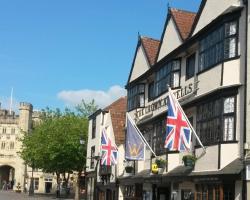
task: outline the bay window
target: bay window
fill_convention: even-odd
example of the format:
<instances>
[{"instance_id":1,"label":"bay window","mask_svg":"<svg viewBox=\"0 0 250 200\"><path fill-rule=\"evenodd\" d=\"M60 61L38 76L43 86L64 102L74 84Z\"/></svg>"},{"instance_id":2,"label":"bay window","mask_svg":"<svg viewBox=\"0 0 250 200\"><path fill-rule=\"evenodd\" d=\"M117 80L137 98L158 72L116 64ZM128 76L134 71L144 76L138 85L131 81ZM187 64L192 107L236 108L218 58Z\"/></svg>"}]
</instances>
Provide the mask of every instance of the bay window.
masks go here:
<instances>
[{"instance_id":1,"label":"bay window","mask_svg":"<svg viewBox=\"0 0 250 200\"><path fill-rule=\"evenodd\" d=\"M145 85L143 84L139 84L129 89L128 90L128 110L130 111L137 108L141 108L144 107L145 101Z\"/></svg>"},{"instance_id":2,"label":"bay window","mask_svg":"<svg viewBox=\"0 0 250 200\"><path fill-rule=\"evenodd\" d=\"M235 141L235 96L231 96L229 97L221 98L206 102L201 105L197 107L197 132L202 142L206 145L210 145L218 142Z\"/></svg>"},{"instance_id":3,"label":"bay window","mask_svg":"<svg viewBox=\"0 0 250 200\"><path fill-rule=\"evenodd\" d=\"M200 41L200 49L199 66L199 70L200 72L204 70L208 69L217 64L225 60L236 57L238 55L237 52L238 27L238 22L236 21L232 21L227 23L226 23L221 26L208 35Z\"/></svg>"}]
</instances>

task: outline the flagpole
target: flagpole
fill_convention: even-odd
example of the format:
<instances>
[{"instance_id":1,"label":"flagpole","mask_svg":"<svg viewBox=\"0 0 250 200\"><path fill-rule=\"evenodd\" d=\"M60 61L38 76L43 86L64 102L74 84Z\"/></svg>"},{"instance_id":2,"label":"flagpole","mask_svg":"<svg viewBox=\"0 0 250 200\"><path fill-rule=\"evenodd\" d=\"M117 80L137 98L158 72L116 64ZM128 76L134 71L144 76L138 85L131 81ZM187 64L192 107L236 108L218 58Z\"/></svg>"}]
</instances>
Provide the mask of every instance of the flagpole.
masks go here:
<instances>
[{"instance_id":1,"label":"flagpole","mask_svg":"<svg viewBox=\"0 0 250 200\"><path fill-rule=\"evenodd\" d=\"M127 112L127 116L130 120L134 127L137 131L139 135L143 141L148 147L155 157L157 157L155 153L150 146L144 137L139 129L136 125L134 121Z\"/></svg>"},{"instance_id":2,"label":"flagpole","mask_svg":"<svg viewBox=\"0 0 250 200\"><path fill-rule=\"evenodd\" d=\"M180 109L184 116L188 124L196 138L203 149L204 152L206 152L206 150L197 134L193 127L189 121L185 113L179 103L172 91L170 87L168 85L169 95L172 95L172 99L173 97L177 103L178 108Z\"/></svg>"}]
</instances>

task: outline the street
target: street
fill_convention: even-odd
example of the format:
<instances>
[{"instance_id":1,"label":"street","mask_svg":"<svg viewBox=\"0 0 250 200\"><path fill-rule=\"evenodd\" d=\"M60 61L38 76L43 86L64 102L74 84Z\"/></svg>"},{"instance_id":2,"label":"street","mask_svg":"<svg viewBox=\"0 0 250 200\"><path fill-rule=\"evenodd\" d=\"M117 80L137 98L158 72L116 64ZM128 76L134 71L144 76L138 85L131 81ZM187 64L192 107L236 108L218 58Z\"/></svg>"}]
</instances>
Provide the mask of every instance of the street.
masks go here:
<instances>
[{"instance_id":1,"label":"street","mask_svg":"<svg viewBox=\"0 0 250 200\"><path fill-rule=\"evenodd\" d=\"M20 193L16 193L12 191L0 191L0 200L27 200L25 199L30 200L46 200L55 199L57 198L53 195L52 197L52 195L48 196L42 195L35 195L32 197L28 196L28 194ZM64 199L62 198L61 198L59 199ZM69 199L68 199L66 200L71 200Z\"/></svg>"}]
</instances>

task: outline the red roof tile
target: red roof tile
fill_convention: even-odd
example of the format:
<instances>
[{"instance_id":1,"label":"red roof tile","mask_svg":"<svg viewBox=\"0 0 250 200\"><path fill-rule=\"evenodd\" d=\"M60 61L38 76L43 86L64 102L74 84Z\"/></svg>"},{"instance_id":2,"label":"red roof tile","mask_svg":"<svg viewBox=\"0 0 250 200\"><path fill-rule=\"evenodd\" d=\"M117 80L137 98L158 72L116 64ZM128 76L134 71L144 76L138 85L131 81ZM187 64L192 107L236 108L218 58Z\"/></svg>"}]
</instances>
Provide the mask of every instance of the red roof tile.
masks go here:
<instances>
[{"instance_id":1,"label":"red roof tile","mask_svg":"<svg viewBox=\"0 0 250 200\"><path fill-rule=\"evenodd\" d=\"M172 15L175 22L182 38L184 40L188 37L192 28L196 14L196 13L191 12L177 9L173 8L170 9L171 15Z\"/></svg>"},{"instance_id":2,"label":"red roof tile","mask_svg":"<svg viewBox=\"0 0 250 200\"><path fill-rule=\"evenodd\" d=\"M149 62L151 66L155 64L158 51L159 45L160 45L160 41L155 39L143 36L141 38L142 44L144 48Z\"/></svg>"},{"instance_id":3,"label":"red roof tile","mask_svg":"<svg viewBox=\"0 0 250 200\"><path fill-rule=\"evenodd\" d=\"M104 109L105 110L110 112L112 122L113 132L114 130L115 141L117 145L124 144L125 138L125 129L126 115L127 101L127 97L122 97L120 98Z\"/></svg>"}]
</instances>

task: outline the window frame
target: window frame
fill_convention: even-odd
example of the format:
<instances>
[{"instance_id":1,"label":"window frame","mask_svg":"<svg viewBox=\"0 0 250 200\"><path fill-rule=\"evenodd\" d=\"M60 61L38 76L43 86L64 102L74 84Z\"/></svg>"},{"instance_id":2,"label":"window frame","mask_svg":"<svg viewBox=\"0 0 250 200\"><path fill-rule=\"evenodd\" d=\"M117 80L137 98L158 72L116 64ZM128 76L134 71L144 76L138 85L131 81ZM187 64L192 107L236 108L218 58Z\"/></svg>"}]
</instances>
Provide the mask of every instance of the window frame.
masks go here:
<instances>
[{"instance_id":1,"label":"window frame","mask_svg":"<svg viewBox=\"0 0 250 200\"><path fill-rule=\"evenodd\" d=\"M196 53L194 52L193 54L189 55L186 59L186 72L185 77L186 75L186 81L192 78L192 76L193 78L195 74L195 70L196 58ZM189 62L191 58L194 58L194 64L193 68L194 66L193 74L191 75L188 74L189 70L188 70L190 66L190 62Z\"/></svg>"},{"instance_id":2,"label":"window frame","mask_svg":"<svg viewBox=\"0 0 250 200\"><path fill-rule=\"evenodd\" d=\"M140 83L136 85L128 89L127 108L129 112L130 111L131 111L138 108L142 108L145 107L145 83ZM140 98L142 95L143 97L143 105L141 105ZM143 87L143 91L140 91L140 87Z\"/></svg>"},{"instance_id":3,"label":"window frame","mask_svg":"<svg viewBox=\"0 0 250 200\"><path fill-rule=\"evenodd\" d=\"M200 139L204 145L209 146L220 143L225 143L236 142L236 125L237 117L236 119L237 107L237 94L226 94L228 95L219 96L211 98L205 101L204 101L197 106L196 119L196 126L197 134L199 135ZM200 117L198 113L201 106L202 108L202 115L208 115L208 114L204 112L204 107L209 105L210 103L214 106L217 101L219 102L219 106L216 110L218 109L218 114L214 116L210 117L206 117L205 119L199 119ZM234 120L233 125L233 136L232 140L224 140L225 129L224 124L224 118L228 116L233 117ZM203 128L204 133L201 133L202 126L204 126L203 123L207 123L205 124L206 126L204 127L208 127L210 122L214 122L212 121L217 119L218 120L217 122L219 126L219 130L215 131L215 124L211 124L214 126L212 126L213 128L211 132L214 134L211 138L215 138L214 139L210 141L208 138L207 130L209 130L209 128ZM224 100L228 98L234 98L234 112L226 113L224 113ZM197 141L196 144L198 144Z\"/></svg>"},{"instance_id":4,"label":"window frame","mask_svg":"<svg viewBox=\"0 0 250 200\"><path fill-rule=\"evenodd\" d=\"M175 58L177 59L172 59L172 60L168 62L157 71L156 72L155 85L155 89L154 94L155 92L155 98L159 97L160 96L166 92L168 91L167 86L168 84L173 89L179 88L180 87L181 71L181 58ZM173 74L175 73L178 72L179 74L178 86L173 87ZM179 62L179 69L173 69L173 63L175 62ZM166 84L161 85L162 83L166 82ZM159 89L161 87L163 87L163 89L161 88L160 92ZM156 77L160 76L160 78L159 79ZM160 74L161 71L164 74ZM171 69L168 69L169 68Z\"/></svg>"},{"instance_id":5,"label":"window frame","mask_svg":"<svg viewBox=\"0 0 250 200\"><path fill-rule=\"evenodd\" d=\"M239 55L238 47L239 35L239 19L237 18L233 18L235 19L228 20L222 23L221 26L217 26L217 27L213 29L201 39L199 41L199 50L198 69L198 74L199 74L210 69L219 64L230 60L236 59ZM221 43L222 45L222 49L220 49L222 54L220 60L211 64L205 65L205 63L201 70L201 56L202 54L207 55L203 57L208 57L209 51L211 51L214 47L217 52L216 45L219 45ZM235 48L235 56L229 58L225 58L225 41L229 38L234 38L236 39ZM211 45L212 44L207 45L210 47L204 47L206 48L202 49L202 42L209 38L214 32L218 32L220 29L221 27L223 34L222 39L216 42ZM225 28L226 24L229 24L233 22L237 23L236 24L236 32L234 35L226 36ZM218 56L216 53L214 56ZM207 54L204 52L208 52ZM212 59L207 59L210 60Z\"/></svg>"},{"instance_id":6,"label":"window frame","mask_svg":"<svg viewBox=\"0 0 250 200\"><path fill-rule=\"evenodd\" d=\"M221 136L223 137L222 140L222 142L225 142L236 141L236 123L237 119L236 117L237 109L236 111L237 107L237 96L235 95L230 95L232 96L223 97L223 113L222 120L223 132ZM223 125L225 125L224 121L226 117L233 117L234 120L233 125L233 136L232 140L224 140L225 130L225 126ZM234 98L234 112L226 113L224 113L224 100L228 98Z\"/></svg>"},{"instance_id":7,"label":"window frame","mask_svg":"<svg viewBox=\"0 0 250 200\"><path fill-rule=\"evenodd\" d=\"M148 102L152 101L154 98L155 94L154 90L155 92L155 82L153 81L149 83L148 86ZM151 93L151 89L152 89L152 93L154 94L150 95ZM150 88L151 86L152 88Z\"/></svg>"},{"instance_id":8,"label":"window frame","mask_svg":"<svg viewBox=\"0 0 250 200\"><path fill-rule=\"evenodd\" d=\"M163 155L166 151L165 147L164 149L164 145L166 134L166 122L165 124L166 119L165 118L161 118L163 119L158 120L153 123L153 127L152 144L154 145L152 145L154 152L158 155Z\"/></svg>"}]
</instances>

